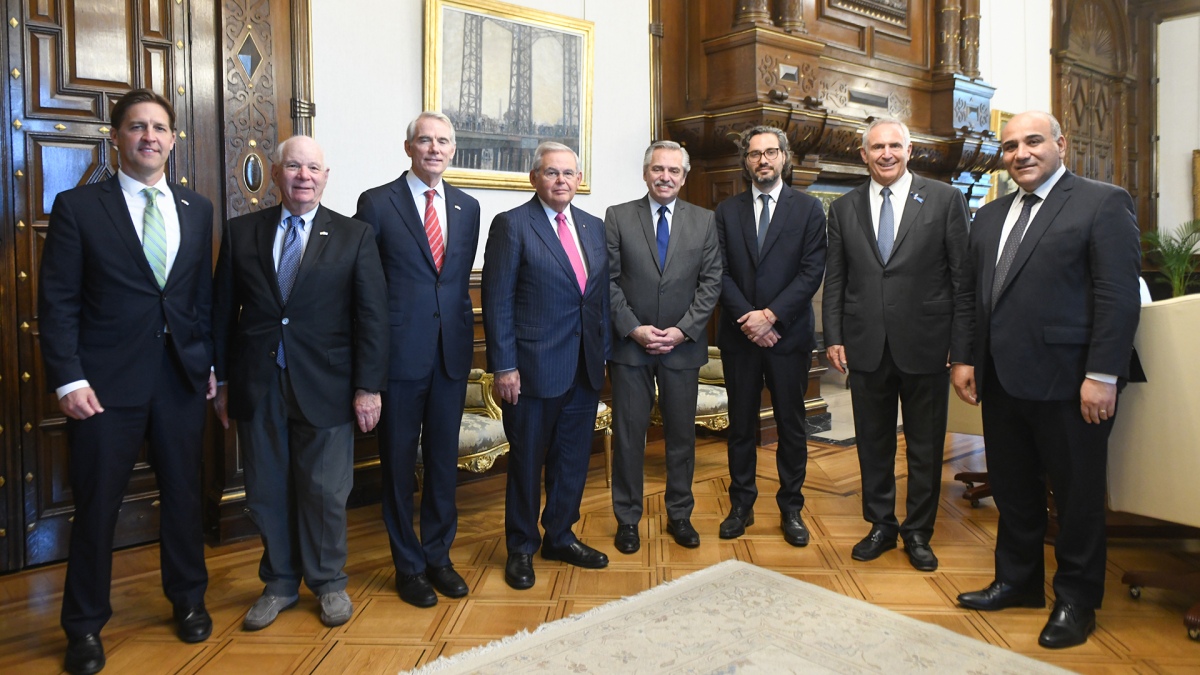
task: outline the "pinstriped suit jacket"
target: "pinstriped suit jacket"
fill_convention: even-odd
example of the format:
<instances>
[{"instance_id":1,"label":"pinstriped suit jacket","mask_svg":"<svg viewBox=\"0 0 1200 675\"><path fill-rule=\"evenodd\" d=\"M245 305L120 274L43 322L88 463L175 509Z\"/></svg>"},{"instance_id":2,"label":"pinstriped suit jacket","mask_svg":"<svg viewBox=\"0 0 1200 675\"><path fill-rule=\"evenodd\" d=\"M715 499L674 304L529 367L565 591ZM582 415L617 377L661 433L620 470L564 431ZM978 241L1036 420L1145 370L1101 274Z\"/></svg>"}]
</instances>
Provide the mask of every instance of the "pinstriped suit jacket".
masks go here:
<instances>
[{"instance_id":1,"label":"pinstriped suit jacket","mask_svg":"<svg viewBox=\"0 0 1200 675\"><path fill-rule=\"evenodd\" d=\"M610 356L609 297L608 269L604 225L601 220L571 205L571 210L588 271L585 291L581 292L566 253L536 194L529 202L494 217L486 243L482 282L482 300L489 372L519 369L522 395L551 399L566 392L574 380L582 348L588 379L595 389L603 387L605 363Z\"/></svg>"}]
</instances>

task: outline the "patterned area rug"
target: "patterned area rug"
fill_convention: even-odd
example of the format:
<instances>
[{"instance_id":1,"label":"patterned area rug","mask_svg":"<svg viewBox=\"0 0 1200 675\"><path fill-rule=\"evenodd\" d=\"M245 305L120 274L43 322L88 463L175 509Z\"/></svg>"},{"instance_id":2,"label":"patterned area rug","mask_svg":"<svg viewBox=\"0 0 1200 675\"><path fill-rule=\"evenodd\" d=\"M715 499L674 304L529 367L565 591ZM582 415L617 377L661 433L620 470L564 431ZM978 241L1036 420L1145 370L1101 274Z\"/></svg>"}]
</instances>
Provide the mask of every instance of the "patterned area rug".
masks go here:
<instances>
[{"instance_id":1,"label":"patterned area rug","mask_svg":"<svg viewBox=\"0 0 1200 675\"><path fill-rule=\"evenodd\" d=\"M850 673L1010 673L1014 675L1068 672L1061 669L747 563L727 561L639 594L538 628L449 658L437 660L416 672L422 675L454 673L703 673L707 674Z\"/></svg>"}]
</instances>

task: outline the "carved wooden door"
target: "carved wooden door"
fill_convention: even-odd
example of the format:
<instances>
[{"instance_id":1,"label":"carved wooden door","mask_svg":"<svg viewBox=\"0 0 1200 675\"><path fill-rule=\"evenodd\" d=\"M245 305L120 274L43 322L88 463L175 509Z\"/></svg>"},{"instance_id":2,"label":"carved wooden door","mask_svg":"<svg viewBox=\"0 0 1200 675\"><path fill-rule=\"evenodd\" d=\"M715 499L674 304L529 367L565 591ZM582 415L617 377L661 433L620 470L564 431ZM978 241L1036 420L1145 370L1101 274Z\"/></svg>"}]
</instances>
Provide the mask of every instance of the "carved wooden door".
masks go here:
<instances>
[{"instance_id":1,"label":"carved wooden door","mask_svg":"<svg viewBox=\"0 0 1200 675\"><path fill-rule=\"evenodd\" d=\"M176 108L179 138L168 168L169 179L191 186L198 167L195 159L189 0L8 0L6 16L6 129L10 154L3 165L12 190L5 222L4 254L11 276L1 281L12 301L3 308L16 325L15 340L5 335L3 360L17 365L15 380L3 379L5 411L17 410L17 428L5 430L11 441L5 500L12 507L7 519L4 568L11 569L65 558L73 504L67 469L65 420L47 386L41 367L36 306L38 267L54 196L66 189L106 179L117 171L117 155L109 139L108 118L113 102L131 88L149 87L170 99ZM123 546L157 538L157 488L144 454L137 463L119 518L116 545Z\"/></svg>"}]
</instances>

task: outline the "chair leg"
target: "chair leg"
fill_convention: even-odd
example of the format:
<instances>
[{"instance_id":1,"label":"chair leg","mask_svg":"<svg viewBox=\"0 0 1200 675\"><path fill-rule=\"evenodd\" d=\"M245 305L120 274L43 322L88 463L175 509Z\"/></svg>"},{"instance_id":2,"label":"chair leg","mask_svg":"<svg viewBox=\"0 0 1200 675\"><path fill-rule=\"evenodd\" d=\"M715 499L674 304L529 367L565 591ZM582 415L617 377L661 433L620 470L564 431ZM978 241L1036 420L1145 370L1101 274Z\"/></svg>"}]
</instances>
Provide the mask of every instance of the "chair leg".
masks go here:
<instances>
[{"instance_id":1,"label":"chair leg","mask_svg":"<svg viewBox=\"0 0 1200 675\"><path fill-rule=\"evenodd\" d=\"M606 487L611 488L612 484L612 432L611 427L604 428L604 445L606 477Z\"/></svg>"}]
</instances>

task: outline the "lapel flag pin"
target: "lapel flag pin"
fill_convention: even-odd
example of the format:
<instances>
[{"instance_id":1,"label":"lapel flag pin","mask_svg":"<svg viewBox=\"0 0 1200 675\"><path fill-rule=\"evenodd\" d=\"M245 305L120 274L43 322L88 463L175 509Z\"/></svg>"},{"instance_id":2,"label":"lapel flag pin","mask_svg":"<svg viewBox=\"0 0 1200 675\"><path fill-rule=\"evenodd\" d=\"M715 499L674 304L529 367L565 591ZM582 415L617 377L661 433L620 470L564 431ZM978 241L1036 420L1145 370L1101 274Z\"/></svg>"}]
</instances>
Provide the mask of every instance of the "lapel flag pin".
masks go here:
<instances>
[{"instance_id":1,"label":"lapel flag pin","mask_svg":"<svg viewBox=\"0 0 1200 675\"><path fill-rule=\"evenodd\" d=\"M454 205L454 209L457 210L461 210L461 208L458 204Z\"/></svg>"},{"instance_id":2,"label":"lapel flag pin","mask_svg":"<svg viewBox=\"0 0 1200 675\"><path fill-rule=\"evenodd\" d=\"M191 206L190 205L190 203L186 200L181 199L182 204Z\"/></svg>"},{"instance_id":3,"label":"lapel flag pin","mask_svg":"<svg viewBox=\"0 0 1200 675\"><path fill-rule=\"evenodd\" d=\"M321 236L328 236L328 232L326 231L320 231L319 234Z\"/></svg>"},{"instance_id":4,"label":"lapel flag pin","mask_svg":"<svg viewBox=\"0 0 1200 675\"><path fill-rule=\"evenodd\" d=\"M916 193L912 193L912 198L919 203L923 204L924 198L920 195Z\"/></svg>"}]
</instances>

